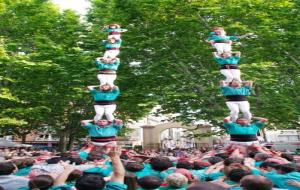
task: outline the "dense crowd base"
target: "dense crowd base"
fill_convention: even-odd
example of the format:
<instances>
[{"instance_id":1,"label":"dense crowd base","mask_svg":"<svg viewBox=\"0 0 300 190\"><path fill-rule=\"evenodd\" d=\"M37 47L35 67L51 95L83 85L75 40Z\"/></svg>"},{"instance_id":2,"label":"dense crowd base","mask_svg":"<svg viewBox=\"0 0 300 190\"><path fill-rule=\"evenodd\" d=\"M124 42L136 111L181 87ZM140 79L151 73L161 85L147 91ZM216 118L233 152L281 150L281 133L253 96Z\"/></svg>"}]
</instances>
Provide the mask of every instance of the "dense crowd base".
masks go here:
<instances>
[{"instance_id":1,"label":"dense crowd base","mask_svg":"<svg viewBox=\"0 0 300 190\"><path fill-rule=\"evenodd\" d=\"M91 144L83 148L82 150L65 153L56 153L45 151L14 150L4 149L0 150L0 183L1 189L10 190L24 190L28 189L41 190L61 190L75 189L79 190L122 189L127 189L131 190L136 189L165 189L212 190L232 189L257 190L285 189L294 190L300 189L300 163L297 163L295 155L280 152L255 144L249 146L232 144L221 148L203 151L196 149L182 150L184 149L164 150L159 151L152 149L137 151L139 150L122 149L112 146L98 147Z\"/></svg>"}]
</instances>

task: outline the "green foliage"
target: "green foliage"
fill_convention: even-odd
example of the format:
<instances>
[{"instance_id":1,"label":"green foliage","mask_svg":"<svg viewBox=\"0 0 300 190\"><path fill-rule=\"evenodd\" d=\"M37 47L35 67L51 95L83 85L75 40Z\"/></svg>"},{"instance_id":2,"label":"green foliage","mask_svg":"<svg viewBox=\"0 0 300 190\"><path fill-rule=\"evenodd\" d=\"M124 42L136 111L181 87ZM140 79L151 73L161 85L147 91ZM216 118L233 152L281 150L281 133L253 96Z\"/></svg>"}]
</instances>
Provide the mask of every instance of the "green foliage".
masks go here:
<instances>
[{"instance_id":1,"label":"green foliage","mask_svg":"<svg viewBox=\"0 0 300 190\"><path fill-rule=\"evenodd\" d=\"M252 112L256 115L269 118L272 123L269 127L299 129L300 99L299 40L300 36L299 11L299 1L277 0L272 1L252 0L243 1L231 0L225 1L215 0L207 1L185 0L91 0L92 6L87 16L87 22L81 22L79 16L69 10L62 12L49 0L0 0L0 106L0 126L3 132L21 134L28 133L33 130L44 130L44 126L49 126L65 137L79 138L87 134L81 129L79 121L93 117L94 113L91 95L85 90L85 86L98 83L93 59L102 55L104 51L100 41L106 38L107 34L101 31L104 25L111 23L118 23L128 30L122 37L124 41L120 54L121 64L116 82L121 90L121 96L118 100L117 117L126 121L130 119L136 120L144 116L156 105L162 105L161 113L180 113L175 119L188 123L201 119L209 121L215 125L220 125L223 118L230 114L218 89L218 81L223 78L220 74L211 54L213 50L205 41L212 26L223 26L229 35L238 35L250 32L256 34L257 38L243 39L240 44L235 44L233 48L242 52L241 68L244 80L255 80L255 91L250 100ZM142 62L136 66L130 66L131 62Z\"/></svg>"}]
</instances>

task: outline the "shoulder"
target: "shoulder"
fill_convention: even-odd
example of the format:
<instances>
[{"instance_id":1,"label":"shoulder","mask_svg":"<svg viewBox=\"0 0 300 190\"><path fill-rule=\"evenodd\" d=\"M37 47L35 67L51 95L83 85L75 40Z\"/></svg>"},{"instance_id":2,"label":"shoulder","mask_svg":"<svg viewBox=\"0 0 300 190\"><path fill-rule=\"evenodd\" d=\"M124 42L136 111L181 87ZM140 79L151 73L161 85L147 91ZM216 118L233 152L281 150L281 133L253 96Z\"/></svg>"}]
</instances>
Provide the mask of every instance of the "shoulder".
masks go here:
<instances>
[{"instance_id":1,"label":"shoulder","mask_svg":"<svg viewBox=\"0 0 300 190\"><path fill-rule=\"evenodd\" d=\"M115 182L111 181L107 183L104 189L105 190L125 190L127 189L127 185L126 185L123 183Z\"/></svg>"}]
</instances>

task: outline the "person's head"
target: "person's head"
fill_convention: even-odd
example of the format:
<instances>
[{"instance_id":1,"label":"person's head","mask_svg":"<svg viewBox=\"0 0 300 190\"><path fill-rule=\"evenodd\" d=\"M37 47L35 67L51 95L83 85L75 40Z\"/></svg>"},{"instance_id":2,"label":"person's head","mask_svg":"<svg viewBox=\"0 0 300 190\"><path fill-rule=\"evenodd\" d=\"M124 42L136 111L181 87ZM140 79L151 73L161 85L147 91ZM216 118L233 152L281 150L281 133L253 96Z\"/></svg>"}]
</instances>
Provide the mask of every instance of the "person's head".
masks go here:
<instances>
[{"instance_id":1,"label":"person's head","mask_svg":"<svg viewBox=\"0 0 300 190\"><path fill-rule=\"evenodd\" d=\"M153 169L157 171L163 171L173 166L173 165L172 161L168 158L164 157L154 157L156 158L152 158L150 162L150 164L152 168Z\"/></svg>"},{"instance_id":2,"label":"person's head","mask_svg":"<svg viewBox=\"0 0 300 190\"><path fill-rule=\"evenodd\" d=\"M232 163L236 163L243 164L244 160L243 158L229 157L231 158L226 158L224 161L224 166L228 166L232 164Z\"/></svg>"},{"instance_id":3,"label":"person's head","mask_svg":"<svg viewBox=\"0 0 300 190\"><path fill-rule=\"evenodd\" d=\"M277 168L277 172L280 174L285 174L293 172L296 172L297 171L296 166L297 165L293 164L289 163L290 164L283 164L278 166Z\"/></svg>"},{"instance_id":4,"label":"person's head","mask_svg":"<svg viewBox=\"0 0 300 190\"><path fill-rule=\"evenodd\" d=\"M213 165L217 163L221 162L224 160L222 158L215 156L211 156L213 157L210 157L206 160L212 165Z\"/></svg>"},{"instance_id":5,"label":"person's head","mask_svg":"<svg viewBox=\"0 0 300 190\"><path fill-rule=\"evenodd\" d=\"M110 24L108 27L108 28L113 29L119 28L121 27L117 24Z\"/></svg>"},{"instance_id":6,"label":"person's head","mask_svg":"<svg viewBox=\"0 0 300 190\"><path fill-rule=\"evenodd\" d=\"M206 168L207 167L211 165L209 162L199 161L195 161L193 167L193 169L197 170L201 170Z\"/></svg>"},{"instance_id":7,"label":"person's head","mask_svg":"<svg viewBox=\"0 0 300 190\"><path fill-rule=\"evenodd\" d=\"M249 157L254 159L255 155L261 152L256 151L252 151L248 153L248 155Z\"/></svg>"},{"instance_id":8,"label":"person's head","mask_svg":"<svg viewBox=\"0 0 300 190\"><path fill-rule=\"evenodd\" d=\"M284 158L289 161L292 162L294 161L294 156L291 154L287 153L283 153L282 152L281 157Z\"/></svg>"},{"instance_id":9,"label":"person's head","mask_svg":"<svg viewBox=\"0 0 300 190\"><path fill-rule=\"evenodd\" d=\"M264 170L265 170L269 172L276 169L278 166L278 164L273 162L269 162L265 161L267 162L263 162L259 167L263 169Z\"/></svg>"},{"instance_id":10,"label":"person's head","mask_svg":"<svg viewBox=\"0 0 300 190\"><path fill-rule=\"evenodd\" d=\"M74 164L73 163L76 165L80 165L85 163L85 161L79 157L70 157L69 160L70 160L70 164Z\"/></svg>"},{"instance_id":11,"label":"person's head","mask_svg":"<svg viewBox=\"0 0 300 190\"><path fill-rule=\"evenodd\" d=\"M130 160L132 161L140 163L143 163L144 161L144 159L138 157L134 157Z\"/></svg>"},{"instance_id":12,"label":"person's head","mask_svg":"<svg viewBox=\"0 0 300 190\"><path fill-rule=\"evenodd\" d=\"M95 123L99 126L105 126L109 124L108 120L102 119L100 120L99 120Z\"/></svg>"},{"instance_id":13,"label":"person's head","mask_svg":"<svg viewBox=\"0 0 300 190\"><path fill-rule=\"evenodd\" d=\"M102 190L104 188L105 184L104 178L99 175L93 174L87 174L89 175L84 175L77 180L75 186L77 190Z\"/></svg>"},{"instance_id":14,"label":"person's head","mask_svg":"<svg viewBox=\"0 0 300 190\"><path fill-rule=\"evenodd\" d=\"M61 161L66 161L69 159L66 157L54 157L52 158L51 158L47 160L46 159L47 164L56 164L60 162Z\"/></svg>"},{"instance_id":15,"label":"person's head","mask_svg":"<svg viewBox=\"0 0 300 190\"><path fill-rule=\"evenodd\" d=\"M168 175L166 179L166 182L169 187L174 188L178 188L183 187L188 184L188 179L182 174L178 173L175 173Z\"/></svg>"},{"instance_id":16,"label":"person's head","mask_svg":"<svg viewBox=\"0 0 300 190\"><path fill-rule=\"evenodd\" d=\"M110 91L111 90L111 86L108 84L104 84L99 87L101 91Z\"/></svg>"},{"instance_id":17,"label":"person's head","mask_svg":"<svg viewBox=\"0 0 300 190\"><path fill-rule=\"evenodd\" d=\"M66 181L69 182L75 181L76 180L80 178L83 174L83 172L79 170L75 169L77 170L73 170L69 175Z\"/></svg>"},{"instance_id":18,"label":"person's head","mask_svg":"<svg viewBox=\"0 0 300 190\"><path fill-rule=\"evenodd\" d=\"M124 184L128 185L127 186L127 190L136 190L137 188L137 177L134 173L128 172L126 172L124 179Z\"/></svg>"},{"instance_id":19,"label":"person's head","mask_svg":"<svg viewBox=\"0 0 300 190\"><path fill-rule=\"evenodd\" d=\"M115 38L111 38L107 40L110 42L108 43L116 43L117 41L117 39Z\"/></svg>"},{"instance_id":20,"label":"person's head","mask_svg":"<svg viewBox=\"0 0 300 190\"><path fill-rule=\"evenodd\" d=\"M35 177L29 181L28 186L30 190L35 189L44 190L48 190L52 185L53 187L54 181L53 177L49 176L51 175L39 175Z\"/></svg>"},{"instance_id":21,"label":"person's head","mask_svg":"<svg viewBox=\"0 0 300 190\"><path fill-rule=\"evenodd\" d=\"M35 160L31 158L25 158L23 159L17 159L11 161L16 165L16 166L19 170L20 169L31 166L35 163Z\"/></svg>"},{"instance_id":22,"label":"person's head","mask_svg":"<svg viewBox=\"0 0 300 190\"><path fill-rule=\"evenodd\" d=\"M265 161L267 159L273 157L265 153L259 153L255 155L254 158L255 161Z\"/></svg>"},{"instance_id":23,"label":"person's head","mask_svg":"<svg viewBox=\"0 0 300 190\"><path fill-rule=\"evenodd\" d=\"M216 34L217 35L224 35L225 32L223 27L214 27L213 30Z\"/></svg>"},{"instance_id":24,"label":"person's head","mask_svg":"<svg viewBox=\"0 0 300 190\"><path fill-rule=\"evenodd\" d=\"M232 56L232 53L230 52L225 52L221 54L221 57L224 58L228 58Z\"/></svg>"},{"instance_id":25,"label":"person's head","mask_svg":"<svg viewBox=\"0 0 300 190\"><path fill-rule=\"evenodd\" d=\"M186 170L192 169L192 164L190 162L186 161L181 161L176 164L176 168L181 168L188 169Z\"/></svg>"},{"instance_id":26,"label":"person's head","mask_svg":"<svg viewBox=\"0 0 300 190\"><path fill-rule=\"evenodd\" d=\"M190 182L194 181L194 177L192 173L188 170L183 168L179 168L177 169L176 169L175 173L179 173L185 176L188 180L188 182Z\"/></svg>"},{"instance_id":27,"label":"person's head","mask_svg":"<svg viewBox=\"0 0 300 190\"><path fill-rule=\"evenodd\" d=\"M244 190L271 190L273 188L273 184L270 180L265 177L258 175L248 175L244 177L240 180L240 185L243 189Z\"/></svg>"},{"instance_id":28,"label":"person's head","mask_svg":"<svg viewBox=\"0 0 300 190\"><path fill-rule=\"evenodd\" d=\"M240 181L244 176L251 175L251 172L248 170L238 169L234 169L230 171L227 176L229 179L230 180L234 182L239 183Z\"/></svg>"},{"instance_id":29,"label":"person's head","mask_svg":"<svg viewBox=\"0 0 300 190\"><path fill-rule=\"evenodd\" d=\"M238 88L242 86L241 85L240 81L239 81L235 79L233 79L230 83L229 81L229 86L234 88Z\"/></svg>"},{"instance_id":30,"label":"person's head","mask_svg":"<svg viewBox=\"0 0 300 190\"><path fill-rule=\"evenodd\" d=\"M227 159L229 156L230 155L226 152L221 152L214 155L223 159Z\"/></svg>"},{"instance_id":31,"label":"person's head","mask_svg":"<svg viewBox=\"0 0 300 190\"><path fill-rule=\"evenodd\" d=\"M189 186L186 190L225 190L227 189L219 185L213 183L207 182L198 182L200 183L196 183Z\"/></svg>"},{"instance_id":32,"label":"person's head","mask_svg":"<svg viewBox=\"0 0 300 190\"><path fill-rule=\"evenodd\" d=\"M146 176L141 178L137 180L138 184L138 185L144 189L148 189L150 190L159 188L163 182L161 179L155 176Z\"/></svg>"},{"instance_id":33,"label":"person's head","mask_svg":"<svg viewBox=\"0 0 300 190\"><path fill-rule=\"evenodd\" d=\"M1 162L0 165L0 176L3 175L9 175L15 173L17 171L17 167L11 162Z\"/></svg>"},{"instance_id":34,"label":"person's head","mask_svg":"<svg viewBox=\"0 0 300 190\"><path fill-rule=\"evenodd\" d=\"M0 186L0 190L6 190L1 186Z\"/></svg>"},{"instance_id":35,"label":"person's head","mask_svg":"<svg viewBox=\"0 0 300 190\"><path fill-rule=\"evenodd\" d=\"M140 171L144 169L144 168L143 164L136 162L131 162L127 163L125 167L127 171L134 172Z\"/></svg>"},{"instance_id":36,"label":"person's head","mask_svg":"<svg viewBox=\"0 0 300 190\"><path fill-rule=\"evenodd\" d=\"M224 171L225 176L228 176L231 171L237 169L248 171L250 172L250 169L246 166L242 164L238 163L233 163L228 166L224 166L223 173Z\"/></svg>"},{"instance_id":37,"label":"person's head","mask_svg":"<svg viewBox=\"0 0 300 190\"><path fill-rule=\"evenodd\" d=\"M245 126L250 124L250 121L248 119L242 118L238 118L236 121L237 124Z\"/></svg>"}]
</instances>

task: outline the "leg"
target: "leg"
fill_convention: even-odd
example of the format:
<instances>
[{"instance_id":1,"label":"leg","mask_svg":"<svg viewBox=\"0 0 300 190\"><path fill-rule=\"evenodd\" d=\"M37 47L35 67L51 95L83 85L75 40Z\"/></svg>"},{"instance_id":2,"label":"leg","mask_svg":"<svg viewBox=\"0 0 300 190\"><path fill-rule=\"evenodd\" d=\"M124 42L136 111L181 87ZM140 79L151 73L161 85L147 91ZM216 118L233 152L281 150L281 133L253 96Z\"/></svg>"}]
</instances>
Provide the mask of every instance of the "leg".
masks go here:
<instances>
[{"instance_id":1,"label":"leg","mask_svg":"<svg viewBox=\"0 0 300 190\"><path fill-rule=\"evenodd\" d=\"M221 74L223 74L226 78L225 82L226 81L228 83L232 81L233 79L234 78L232 73L230 69L222 69L220 70Z\"/></svg>"},{"instance_id":2,"label":"leg","mask_svg":"<svg viewBox=\"0 0 300 190\"><path fill-rule=\"evenodd\" d=\"M223 48L224 44L223 46L224 43L215 43L214 42L213 47L215 47L216 51L217 49L218 54L222 54L223 52Z\"/></svg>"},{"instance_id":3,"label":"leg","mask_svg":"<svg viewBox=\"0 0 300 190\"><path fill-rule=\"evenodd\" d=\"M240 102L239 103L239 108L243 114L243 118L250 120L251 120L252 115L250 111L250 105L248 101L242 101Z\"/></svg>"},{"instance_id":4,"label":"leg","mask_svg":"<svg viewBox=\"0 0 300 190\"><path fill-rule=\"evenodd\" d=\"M231 121L235 122L237 120L239 112L239 107L238 102L231 101L227 101L226 104L227 106L230 110L231 111L230 114Z\"/></svg>"},{"instance_id":5,"label":"leg","mask_svg":"<svg viewBox=\"0 0 300 190\"><path fill-rule=\"evenodd\" d=\"M104 112L104 106L100 105L94 105L94 107L96 114L94 118L95 121L101 120L103 116Z\"/></svg>"},{"instance_id":6,"label":"leg","mask_svg":"<svg viewBox=\"0 0 300 190\"><path fill-rule=\"evenodd\" d=\"M117 76L116 74L112 75L106 75L106 83L108 83L112 88L114 86L114 82Z\"/></svg>"},{"instance_id":7,"label":"leg","mask_svg":"<svg viewBox=\"0 0 300 190\"><path fill-rule=\"evenodd\" d=\"M239 82L243 82L242 81L240 77L240 70L238 69L232 69L229 71L231 71L233 79L235 79L239 81Z\"/></svg>"},{"instance_id":8,"label":"leg","mask_svg":"<svg viewBox=\"0 0 300 190\"><path fill-rule=\"evenodd\" d=\"M116 109L116 104L111 104L113 105L106 105L105 107L105 111L106 119L109 121L113 121L114 119L114 118L113 114Z\"/></svg>"},{"instance_id":9,"label":"leg","mask_svg":"<svg viewBox=\"0 0 300 190\"><path fill-rule=\"evenodd\" d=\"M97 77L100 82L100 86L101 85L108 83L107 76L108 75L102 74L98 74Z\"/></svg>"},{"instance_id":10,"label":"leg","mask_svg":"<svg viewBox=\"0 0 300 190\"><path fill-rule=\"evenodd\" d=\"M231 52L232 47L231 49L231 43L224 43L223 48L223 52Z\"/></svg>"}]
</instances>

